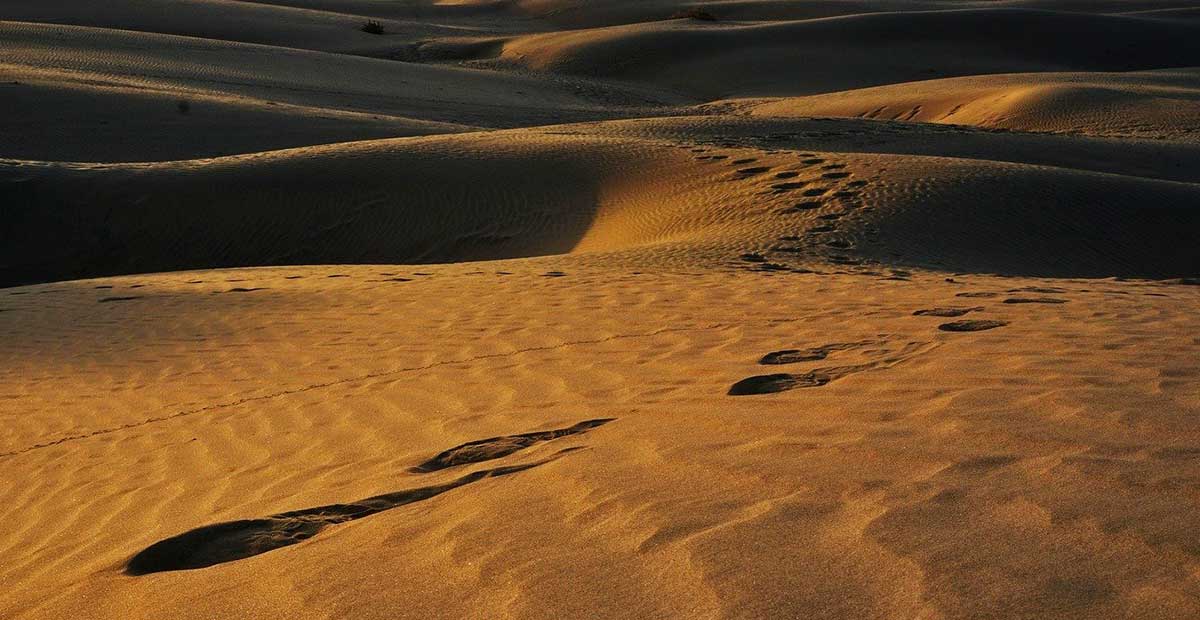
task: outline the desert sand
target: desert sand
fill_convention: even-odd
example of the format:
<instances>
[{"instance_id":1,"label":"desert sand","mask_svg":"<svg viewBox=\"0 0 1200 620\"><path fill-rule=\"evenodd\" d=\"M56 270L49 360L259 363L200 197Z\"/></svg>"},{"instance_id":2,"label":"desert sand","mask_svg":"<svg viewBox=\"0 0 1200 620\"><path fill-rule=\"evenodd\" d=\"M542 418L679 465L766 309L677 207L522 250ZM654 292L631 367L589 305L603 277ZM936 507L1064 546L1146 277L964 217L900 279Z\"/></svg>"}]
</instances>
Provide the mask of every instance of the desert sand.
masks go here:
<instances>
[{"instance_id":1,"label":"desert sand","mask_svg":"<svg viewBox=\"0 0 1200 620\"><path fill-rule=\"evenodd\" d=\"M0 523L0 618L11 619L914 619L1192 619L1200 617L1200 51L1200 10L1181 0L745 0L690 4L651 0L119 0L6 0L0 12Z\"/></svg>"}]
</instances>

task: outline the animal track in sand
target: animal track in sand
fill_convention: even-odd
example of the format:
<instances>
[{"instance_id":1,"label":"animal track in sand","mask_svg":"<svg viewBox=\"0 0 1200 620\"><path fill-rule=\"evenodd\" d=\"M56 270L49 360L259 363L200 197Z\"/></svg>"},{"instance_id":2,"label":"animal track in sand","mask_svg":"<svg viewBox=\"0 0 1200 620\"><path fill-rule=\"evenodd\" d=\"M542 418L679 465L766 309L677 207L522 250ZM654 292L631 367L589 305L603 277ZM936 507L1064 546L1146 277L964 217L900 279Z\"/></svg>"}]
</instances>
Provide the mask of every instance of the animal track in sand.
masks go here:
<instances>
[{"instance_id":1,"label":"animal track in sand","mask_svg":"<svg viewBox=\"0 0 1200 620\"><path fill-rule=\"evenodd\" d=\"M998 320L962 320L939 325L938 329L943 331L954 332L970 332L983 331L1005 326L1010 323Z\"/></svg>"},{"instance_id":2,"label":"animal track in sand","mask_svg":"<svg viewBox=\"0 0 1200 620\"><path fill-rule=\"evenodd\" d=\"M410 470L415 473L428 473L458 466L483 462L507 456L536 444L586 432L615 420L615 418L604 418L584 421L566 428L496 437L468 442L451 448L440 453Z\"/></svg>"},{"instance_id":3,"label":"animal track in sand","mask_svg":"<svg viewBox=\"0 0 1200 620\"><path fill-rule=\"evenodd\" d=\"M949 318L962 316L970 312L983 310L982 306L963 308L957 307L937 307L929 309L923 309L913 312L913 316L931 316Z\"/></svg>"},{"instance_id":4,"label":"animal track in sand","mask_svg":"<svg viewBox=\"0 0 1200 620\"><path fill-rule=\"evenodd\" d=\"M1007 298L1001 303L1010 304L1061 304L1069 302L1065 299L1051 298L1047 297L1027 298Z\"/></svg>"},{"instance_id":5,"label":"animal track in sand","mask_svg":"<svg viewBox=\"0 0 1200 620\"><path fill-rule=\"evenodd\" d=\"M532 463L472 472L445 484L414 488L370 497L346 504L335 504L282 513L263 518L239 520L205 526L154 543L132 557L126 565L126 573L136 576L159 572L196 569L247 558L301 542L314 536L329 526L359 519L409 504L429 499L458 488L487 478L503 476L527 470L554 461L570 449L546 459Z\"/></svg>"}]
</instances>

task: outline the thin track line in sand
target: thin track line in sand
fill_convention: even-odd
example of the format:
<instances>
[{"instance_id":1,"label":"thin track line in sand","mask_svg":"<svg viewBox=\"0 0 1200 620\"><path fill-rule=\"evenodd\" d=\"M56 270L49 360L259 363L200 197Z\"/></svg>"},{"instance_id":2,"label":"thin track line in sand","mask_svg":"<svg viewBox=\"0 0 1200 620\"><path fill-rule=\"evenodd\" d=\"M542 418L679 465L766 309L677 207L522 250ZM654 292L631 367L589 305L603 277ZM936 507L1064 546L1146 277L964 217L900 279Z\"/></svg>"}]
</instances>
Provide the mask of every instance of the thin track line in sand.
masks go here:
<instances>
[{"instance_id":1,"label":"thin track line in sand","mask_svg":"<svg viewBox=\"0 0 1200 620\"><path fill-rule=\"evenodd\" d=\"M367 380L410 372L415 372L449 365L509 357L529 353L578 346L600 344L616 340L653 337L669 333L704 331L749 325L744 323L712 323L707 325L684 327L668 327L646 332L613 335L602 338L564 342L554 345L547 345L517 349L509 352L488 354L435 362L424 365L396 368L282 390L267 394L247 397L200 407L176 411L135 422L67 436L12 451L0 453L0 458L8 458L74 441L111 434L156 423L266 400ZM761 323L781 323L792 322L801 319L772 319Z\"/></svg>"}]
</instances>

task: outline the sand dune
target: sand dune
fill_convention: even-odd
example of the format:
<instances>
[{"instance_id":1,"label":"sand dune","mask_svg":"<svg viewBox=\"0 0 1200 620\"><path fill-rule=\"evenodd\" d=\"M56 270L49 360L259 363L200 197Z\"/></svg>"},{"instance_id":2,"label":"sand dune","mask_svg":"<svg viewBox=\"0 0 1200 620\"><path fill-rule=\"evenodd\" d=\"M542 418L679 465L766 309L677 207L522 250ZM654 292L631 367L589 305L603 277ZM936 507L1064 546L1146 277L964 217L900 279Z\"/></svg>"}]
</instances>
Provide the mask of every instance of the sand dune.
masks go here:
<instances>
[{"instance_id":1,"label":"sand dune","mask_svg":"<svg viewBox=\"0 0 1200 620\"><path fill-rule=\"evenodd\" d=\"M1097 15L1021 9L980 9L972 10L882 13L800 21L747 24L678 20L599 29L530 35L505 44L501 58L529 67L568 74L651 82L707 99L736 96L814 94L949 76L1054 70L1108 71L1200 66L1199 26L1193 23L1115 15ZM1108 37L1112 31L1121 31L1120 46L1114 45ZM852 40L853 46L837 45Z\"/></svg>"},{"instance_id":2,"label":"sand dune","mask_svg":"<svg viewBox=\"0 0 1200 620\"><path fill-rule=\"evenodd\" d=\"M0 12L0 376L0 619L185 619L606 618L903 620L1052 619L1190 620L1200 616L1197 490L1200 486L1200 243L1200 24L1190 3L1167 0L727 0L697 4L654 0L125 0L93 3L11 0Z\"/></svg>"},{"instance_id":3,"label":"sand dune","mask_svg":"<svg viewBox=\"0 0 1200 620\"><path fill-rule=\"evenodd\" d=\"M204 267L294 264L455 262L553 254L637 251L640 261L671 263L722 264L791 235L798 240L785 246L807 265L832 253L844 264L860 264L864 259L957 270L1063 276L1179 277L1200 270L1200 250L1187 241L1200 220L1195 183L1135 176L1110 160L1108 174L990 161L823 152L764 155L752 149L680 148L651 140L605 136L601 124L585 131L529 130L346 144L180 163L124 165L45 164L11 161L0 168L0 187L26 231L5 244L2 280L10 283ZM760 125L722 125L753 140ZM1195 182L1200 172L1194 167L1166 172ZM698 134L680 120L675 130ZM827 235L803 231L833 227ZM1072 148L1054 149L1069 159Z\"/></svg>"},{"instance_id":4,"label":"sand dune","mask_svg":"<svg viewBox=\"0 0 1200 620\"><path fill-rule=\"evenodd\" d=\"M1042 132L1062 132L1172 139L1195 140L1200 123L1200 70L1191 68L1127 73L1065 73L997 75L943 79L840 92L824 95L759 102L734 102L729 105L755 115L795 117L838 116L956 124Z\"/></svg>"}]
</instances>

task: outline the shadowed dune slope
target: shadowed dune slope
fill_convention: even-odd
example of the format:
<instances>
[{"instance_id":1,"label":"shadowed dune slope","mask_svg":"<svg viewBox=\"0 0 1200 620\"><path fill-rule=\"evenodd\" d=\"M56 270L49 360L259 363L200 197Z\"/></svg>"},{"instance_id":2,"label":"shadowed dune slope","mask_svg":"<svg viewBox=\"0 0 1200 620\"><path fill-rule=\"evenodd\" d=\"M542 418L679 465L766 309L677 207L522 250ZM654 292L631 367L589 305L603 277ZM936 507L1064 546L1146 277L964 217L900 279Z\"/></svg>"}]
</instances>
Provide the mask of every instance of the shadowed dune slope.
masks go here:
<instances>
[{"instance_id":1,"label":"shadowed dune slope","mask_svg":"<svg viewBox=\"0 0 1200 620\"><path fill-rule=\"evenodd\" d=\"M1082 70L1113 71L1200 65L1200 24L1163 20L1034 10L982 9L972 10L870 14L802 21L758 24L676 21L534 35L515 39L504 46L502 58L532 68L569 74L642 81L671 87L700 98L765 95L804 95L940 77L994 73Z\"/></svg>"},{"instance_id":2,"label":"shadowed dune slope","mask_svg":"<svg viewBox=\"0 0 1200 620\"><path fill-rule=\"evenodd\" d=\"M104 162L139 162L189 159L376 138L453 133L472 129L464 126L392 116L288 104L192 89L155 88L100 82L85 74L43 70L32 71L0 66L0 93L12 113L0 116L0 131L6 138L0 156L30 160Z\"/></svg>"},{"instance_id":3,"label":"shadowed dune slope","mask_svg":"<svg viewBox=\"0 0 1200 620\"><path fill-rule=\"evenodd\" d=\"M586 230L600 201L640 191L636 184L629 188L620 178L653 162L630 148L611 148L604 139L486 136L463 139L364 142L189 162L123 165L55 164L11 161L3 164L2 200L12 206L3 228L5 281L59 279L102 273L123 273L225 266L351 262L428 262L498 258L567 252Z\"/></svg>"},{"instance_id":4,"label":"shadowed dune slope","mask_svg":"<svg viewBox=\"0 0 1200 620\"><path fill-rule=\"evenodd\" d=\"M586 118L609 118L619 114L589 100L571 86L525 76L442 65L427 65L323 53L304 50L127 31L0 21L0 42L6 53L0 61L26 73L74 74L73 80L185 94L189 92L254 99L305 106L471 125L510 126Z\"/></svg>"}]
</instances>

